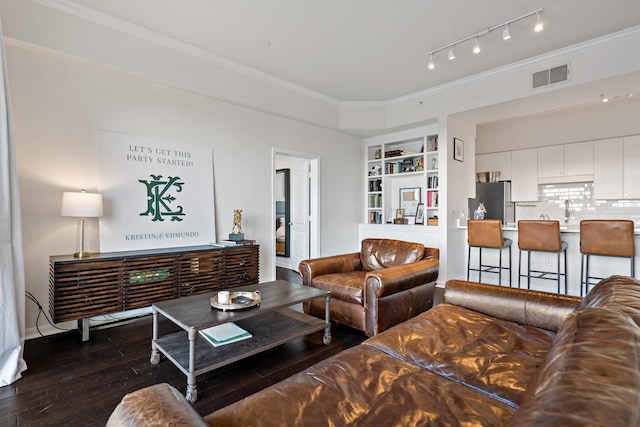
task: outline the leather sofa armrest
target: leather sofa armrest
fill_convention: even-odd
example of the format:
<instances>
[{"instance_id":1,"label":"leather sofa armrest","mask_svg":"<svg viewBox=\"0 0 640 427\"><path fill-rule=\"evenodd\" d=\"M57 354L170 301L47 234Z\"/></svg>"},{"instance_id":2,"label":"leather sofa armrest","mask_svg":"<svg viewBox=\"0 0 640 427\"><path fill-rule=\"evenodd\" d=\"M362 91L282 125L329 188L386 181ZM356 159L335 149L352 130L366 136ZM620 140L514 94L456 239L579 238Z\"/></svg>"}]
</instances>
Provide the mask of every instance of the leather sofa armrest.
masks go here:
<instances>
[{"instance_id":1,"label":"leather sofa armrest","mask_svg":"<svg viewBox=\"0 0 640 427\"><path fill-rule=\"evenodd\" d=\"M169 384L161 383L125 395L112 414L107 422L106 427L114 427L129 426L134 427L157 426L166 426L183 427L190 426L209 427L203 419L187 401L184 396Z\"/></svg>"},{"instance_id":2,"label":"leather sofa armrest","mask_svg":"<svg viewBox=\"0 0 640 427\"><path fill-rule=\"evenodd\" d=\"M440 252L438 248L430 247L425 247L425 249L423 259L434 258L439 259L439 256Z\"/></svg>"},{"instance_id":3,"label":"leather sofa armrest","mask_svg":"<svg viewBox=\"0 0 640 427\"><path fill-rule=\"evenodd\" d=\"M576 309L581 300L580 297L569 296L515 288L509 288L492 285L456 280L450 280L446 282L442 302L463 307L495 317L556 332L560 327L568 315Z\"/></svg>"},{"instance_id":4,"label":"leather sofa armrest","mask_svg":"<svg viewBox=\"0 0 640 427\"><path fill-rule=\"evenodd\" d=\"M365 303L374 301L379 298L421 285L435 281L439 273L439 260L436 258L427 258L412 263L369 272L368 272L365 279Z\"/></svg>"},{"instance_id":5,"label":"leather sofa armrest","mask_svg":"<svg viewBox=\"0 0 640 427\"><path fill-rule=\"evenodd\" d=\"M311 286L311 282L313 278L324 274L339 273L344 273L354 271L361 270L362 266L359 252L355 253L338 255L326 257L307 260L302 261L299 265L299 271L302 277L303 285Z\"/></svg>"}]
</instances>

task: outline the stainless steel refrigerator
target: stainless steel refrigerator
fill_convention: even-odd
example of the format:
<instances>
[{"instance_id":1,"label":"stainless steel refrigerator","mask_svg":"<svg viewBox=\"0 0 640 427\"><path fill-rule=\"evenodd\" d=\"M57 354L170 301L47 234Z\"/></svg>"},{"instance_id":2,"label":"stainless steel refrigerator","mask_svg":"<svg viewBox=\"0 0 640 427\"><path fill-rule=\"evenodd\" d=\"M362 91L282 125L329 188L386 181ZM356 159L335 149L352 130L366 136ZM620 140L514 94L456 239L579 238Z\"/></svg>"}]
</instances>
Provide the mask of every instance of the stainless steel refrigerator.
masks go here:
<instances>
[{"instance_id":1,"label":"stainless steel refrigerator","mask_svg":"<svg viewBox=\"0 0 640 427\"><path fill-rule=\"evenodd\" d=\"M474 219L474 211L477 209L480 202L484 203L486 211L485 215L485 219L500 219L503 224L510 223L515 223L515 203L511 201L511 181L502 181L491 183L476 183L476 198L469 198L469 218Z\"/></svg>"}]
</instances>

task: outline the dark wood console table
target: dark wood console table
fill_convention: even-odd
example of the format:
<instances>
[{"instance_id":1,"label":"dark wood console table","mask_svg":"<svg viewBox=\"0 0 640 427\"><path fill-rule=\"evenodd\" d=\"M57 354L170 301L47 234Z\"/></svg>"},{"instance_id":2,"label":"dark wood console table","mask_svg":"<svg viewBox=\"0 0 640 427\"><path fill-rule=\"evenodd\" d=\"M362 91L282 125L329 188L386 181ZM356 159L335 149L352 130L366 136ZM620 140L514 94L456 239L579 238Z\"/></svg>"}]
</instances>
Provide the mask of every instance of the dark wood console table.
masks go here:
<instances>
[{"instance_id":1,"label":"dark wood console table","mask_svg":"<svg viewBox=\"0 0 640 427\"><path fill-rule=\"evenodd\" d=\"M255 284L259 283L259 245L250 245L224 248L206 245L201 246L117 252L96 254L81 259L68 255L50 256L50 313L54 322L77 320L82 334L83 341L89 340L89 317L150 306L155 302L214 291L223 288Z\"/></svg>"}]
</instances>

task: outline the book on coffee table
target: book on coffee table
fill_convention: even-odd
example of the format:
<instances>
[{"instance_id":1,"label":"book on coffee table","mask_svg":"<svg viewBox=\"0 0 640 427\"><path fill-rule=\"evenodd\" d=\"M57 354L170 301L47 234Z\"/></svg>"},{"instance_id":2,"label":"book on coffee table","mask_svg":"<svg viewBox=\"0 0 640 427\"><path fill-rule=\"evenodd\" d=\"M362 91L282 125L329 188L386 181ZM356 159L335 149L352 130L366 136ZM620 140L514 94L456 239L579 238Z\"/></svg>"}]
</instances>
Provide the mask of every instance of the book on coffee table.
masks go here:
<instances>
[{"instance_id":1,"label":"book on coffee table","mask_svg":"<svg viewBox=\"0 0 640 427\"><path fill-rule=\"evenodd\" d=\"M249 332L240 327L233 322L229 322L198 331L209 343L216 347L223 345L228 344L242 340L251 338L252 336Z\"/></svg>"}]
</instances>

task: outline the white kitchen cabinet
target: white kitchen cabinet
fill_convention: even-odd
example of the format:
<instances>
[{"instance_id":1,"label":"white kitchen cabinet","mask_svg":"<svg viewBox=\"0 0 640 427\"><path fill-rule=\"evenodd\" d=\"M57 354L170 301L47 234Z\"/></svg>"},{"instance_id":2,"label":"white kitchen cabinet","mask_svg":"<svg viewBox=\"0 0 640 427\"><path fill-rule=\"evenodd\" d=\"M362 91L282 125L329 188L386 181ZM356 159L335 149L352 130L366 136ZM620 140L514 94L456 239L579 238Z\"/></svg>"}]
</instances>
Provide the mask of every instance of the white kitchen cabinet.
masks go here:
<instances>
[{"instance_id":1,"label":"white kitchen cabinet","mask_svg":"<svg viewBox=\"0 0 640 427\"><path fill-rule=\"evenodd\" d=\"M511 154L510 150L505 152L501 152L477 155L475 164L476 166L476 172L500 171L499 181L506 181L511 180L512 172Z\"/></svg>"},{"instance_id":2,"label":"white kitchen cabinet","mask_svg":"<svg viewBox=\"0 0 640 427\"><path fill-rule=\"evenodd\" d=\"M560 145L553 146L541 147L537 149L538 161L538 166L537 177L542 178L559 177L563 175L564 169L564 148Z\"/></svg>"},{"instance_id":3,"label":"white kitchen cabinet","mask_svg":"<svg viewBox=\"0 0 640 427\"><path fill-rule=\"evenodd\" d=\"M538 148L538 183L554 183L565 182L588 181L592 180L593 170L593 141L587 141L585 142L575 143L543 147Z\"/></svg>"},{"instance_id":4,"label":"white kitchen cabinet","mask_svg":"<svg viewBox=\"0 0 640 427\"><path fill-rule=\"evenodd\" d=\"M594 142L594 199L640 199L640 134L630 137L599 140Z\"/></svg>"},{"instance_id":5,"label":"white kitchen cabinet","mask_svg":"<svg viewBox=\"0 0 640 427\"><path fill-rule=\"evenodd\" d=\"M587 142L573 143L564 145L564 160L565 176L587 176L593 174L593 141L585 141Z\"/></svg>"},{"instance_id":6,"label":"white kitchen cabinet","mask_svg":"<svg viewBox=\"0 0 640 427\"><path fill-rule=\"evenodd\" d=\"M534 148L532 149L516 150L511 152L511 158L512 170L511 175L512 201L533 201L538 200L537 171L538 173L538 150Z\"/></svg>"},{"instance_id":7,"label":"white kitchen cabinet","mask_svg":"<svg viewBox=\"0 0 640 427\"><path fill-rule=\"evenodd\" d=\"M475 171L478 172L485 172L490 170L489 167L489 160L490 154L478 154L475 158Z\"/></svg>"},{"instance_id":8,"label":"white kitchen cabinet","mask_svg":"<svg viewBox=\"0 0 640 427\"><path fill-rule=\"evenodd\" d=\"M618 199L623 197L623 138L611 138L609 139L594 141L594 199Z\"/></svg>"},{"instance_id":9,"label":"white kitchen cabinet","mask_svg":"<svg viewBox=\"0 0 640 427\"><path fill-rule=\"evenodd\" d=\"M635 199L640 199L640 134L628 137L624 137L623 177L624 198Z\"/></svg>"}]
</instances>

